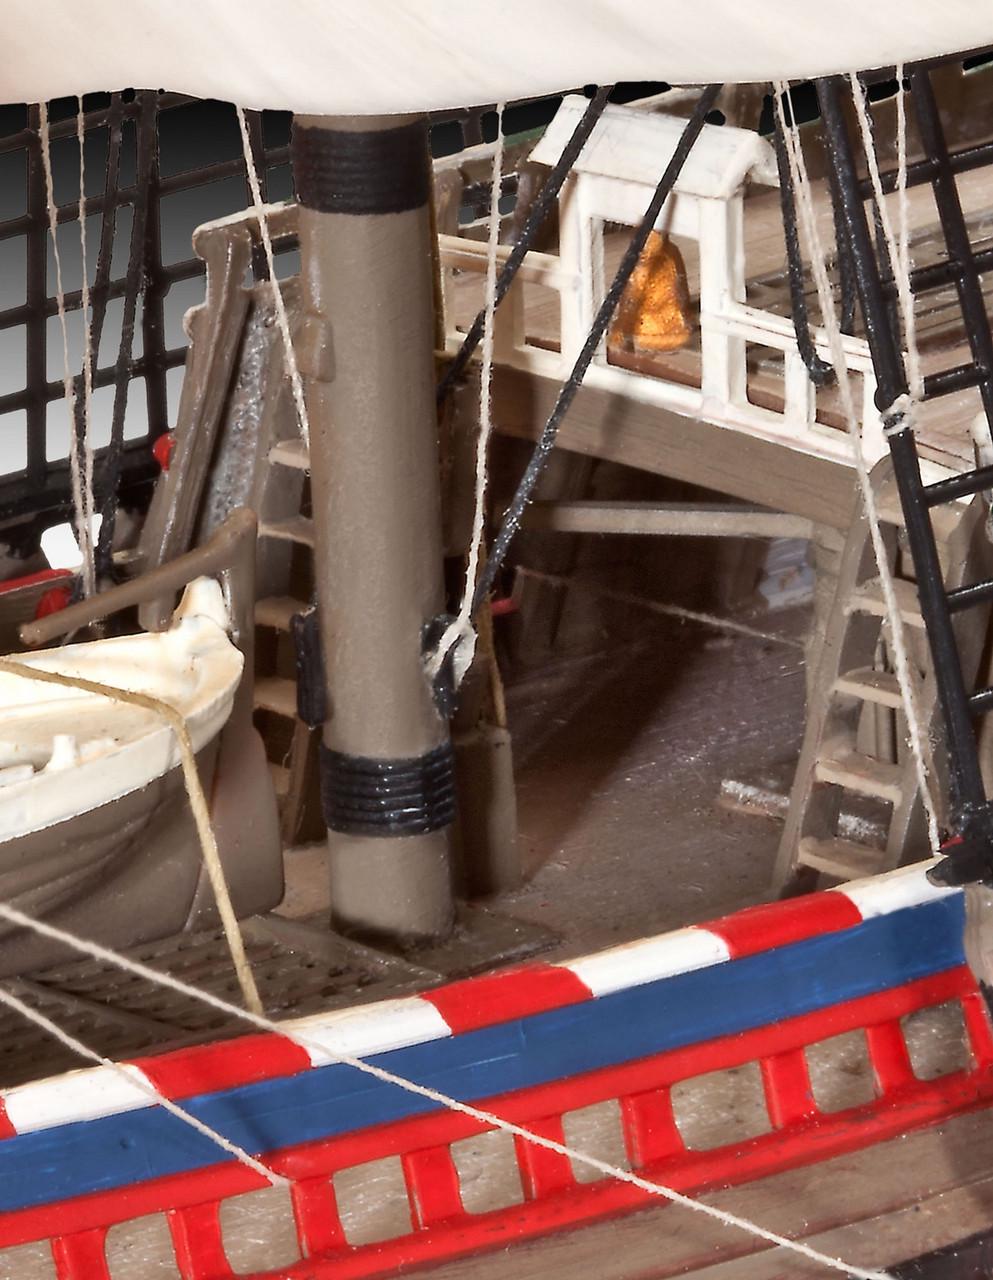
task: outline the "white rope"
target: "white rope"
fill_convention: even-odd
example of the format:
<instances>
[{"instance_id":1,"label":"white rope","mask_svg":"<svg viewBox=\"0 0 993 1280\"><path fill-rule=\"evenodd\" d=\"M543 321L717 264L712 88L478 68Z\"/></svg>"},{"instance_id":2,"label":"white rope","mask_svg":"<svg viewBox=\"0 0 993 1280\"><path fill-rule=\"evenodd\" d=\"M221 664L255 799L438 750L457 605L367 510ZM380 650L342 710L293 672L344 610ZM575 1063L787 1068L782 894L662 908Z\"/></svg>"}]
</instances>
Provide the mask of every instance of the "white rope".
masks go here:
<instances>
[{"instance_id":1,"label":"white rope","mask_svg":"<svg viewBox=\"0 0 993 1280\"><path fill-rule=\"evenodd\" d=\"M70 363L68 329L61 261L57 230L57 207L55 202L50 147L49 121L47 104L43 102L39 104L39 133L41 157L45 180L48 226L53 249L56 283L56 302L61 332L63 353L63 387L69 422L69 450L71 483L78 541L82 557L84 591L88 590L93 559L92 530L87 515L83 486L83 469L80 457L75 417L76 400Z\"/></svg>"},{"instance_id":2,"label":"white rope","mask_svg":"<svg viewBox=\"0 0 993 1280\"><path fill-rule=\"evenodd\" d=\"M459 685L472 660L476 641L471 619L472 605L482 552L485 526L485 505L488 475L488 448L492 430L492 374L494 351L494 320L496 304L497 261L500 227L500 203L504 144L503 121L504 102L496 106L497 134L492 167L485 284L484 325L482 343L482 363L480 377L479 432L476 446L474 511L472 532L466 567L464 590L457 616L447 628L426 664L429 677L434 679L453 646L457 646L454 666L455 685Z\"/></svg>"},{"instance_id":3,"label":"white rope","mask_svg":"<svg viewBox=\"0 0 993 1280\"><path fill-rule=\"evenodd\" d=\"M576 589L600 596L606 599L643 608L651 612L701 624L717 630L740 635L765 642L772 642L803 651L806 647L803 643L787 636L759 629L733 619L651 599L635 594L608 587L588 580L517 566L516 572L523 577L570 589Z\"/></svg>"},{"instance_id":4,"label":"white rope","mask_svg":"<svg viewBox=\"0 0 993 1280\"><path fill-rule=\"evenodd\" d=\"M814 212L809 179L796 125L792 120L787 124L783 102L790 89L786 81L776 81L773 86L776 108L782 129L800 216L819 300L823 325L826 332L868 523L890 630L895 671L900 689L922 802L926 814L930 847L935 854L939 851L940 841L936 812L928 776L928 747L917 700L904 629L887 552L883 539L879 512L862 445L861 432L853 397L842 336L835 310L833 294L825 265L825 254ZM870 134L865 149L875 158L874 146Z\"/></svg>"},{"instance_id":5,"label":"white rope","mask_svg":"<svg viewBox=\"0 0 993 1280\"><path fill-rule=\"evenodd\" d=\"M269 280L284 351L284 357L298 419L301 436L308 451L310 444L309 420L303 386L292 341L288 316L279 279L277 275L267 210L262 198L259 177L251 145L246 115L242 107L236 107L241 135L247 175L269 273Z\"/></svg>"},{"instance_id":6,"label":"white rope","mask_svg":"<svg viewBox=\"0 0 993 1280\"><path fill-rule=\"evenodd\" d=\"M85 116L82 96L78 98L77 133L79 156L79 194L78 213L81 259L81 311L83 326L83 466L82 491L84 505L83 520L88 534L87 545L83 552L83 596L92 595L96 590L93 536L94 498L94 462L91 438L93 377L91 343L91 320L87 254L85 174ZM109 217L106 208L101 216Z\"/></svg>"},{"instance_id":7,"label":"white rope","mask_svg":"<svg viewBox=\"0 0 993 1280\"><path fill-rule=\"evenodd\" d=\"M179 748L185 783L206 867L235 971L247 1006L256 1014L261 1014L264 1008L246 953L210 820L209 811L196 763L195 753L184 716L171 704L147 694L111 686L83 678L40 669L8 658L0 658L0 670L30 680L70 687L149 710L163 718L174 731Z\"/></svg>"},{"instance_id":8,"label":"white rope","mask_svg":"<svg viewBox=\"0 0 993 1280\"><path fill-rule=\"evenodd\" d=\"M0 1002L41 1028L70 1050L111 1070L147 1096L154 1102L211 1141L242 1164L264 1177L273 1185L289 1185L288 1180L276 1173L246 1151L160 1092L136 1066L107 1059L51 1021L46 1015L28 1005L0 985Z\"/></svg>"},{"instance_id":9,"label":"white rope","mask_svg":"<svg viewBox=\"0 0 993 1280\"><path fill-rule=\"evenodd\" d=\"M855 74L850 72L851 90L874 195L889 256L893 267L906 343L908 380L910 389L910 409L903 408L912 415L914 405L922 400L923 382L917 345L913 296L910 281L909 232L909 204L907 188L906 116L901 67L897 68L898 89L897 98L897 146L898 160L897 179L899 235L895 235L883 190L865 90Z\"/></svg>"},{"instance_id":10,"label":"white rope","mask_svg":"<svg viewBox=\"0 0 993 1280\"><path fill-rule=\"evenodd\" d=\"M633 1172L536 1133L494 1114L353 1056L335 1050L297 1030L237 1006L212 993L193 986L173 976L45 922L34 919L6 903L0 902L0 917L17 926L26 928L147 981L167 988L262 1030L287 1038L320 1056L465 1116L489 1128L497 1129L644 1191L752 1235L856 1280L894 1280L887 1272L861 1268L765 1228L741 1216L694 1199L666 1185L641 1177Z\"/></svg>"},{"instance_id":11,"label":"white rope","mask_svg":"<svg viewBox=\"0 0 993 1280\"><path fill-rule=\"evenodd\" d=\"M910 221L908 183L906 96L903 88L904 68L902 63L896 66L897 92L897 174L899 267L897 278L899 287L907 347L910 390L915 400L922 401L924 386L916 334L916 317L910 279L911 264L909 246L909 229Z\"/></svg>"}]
</instances>

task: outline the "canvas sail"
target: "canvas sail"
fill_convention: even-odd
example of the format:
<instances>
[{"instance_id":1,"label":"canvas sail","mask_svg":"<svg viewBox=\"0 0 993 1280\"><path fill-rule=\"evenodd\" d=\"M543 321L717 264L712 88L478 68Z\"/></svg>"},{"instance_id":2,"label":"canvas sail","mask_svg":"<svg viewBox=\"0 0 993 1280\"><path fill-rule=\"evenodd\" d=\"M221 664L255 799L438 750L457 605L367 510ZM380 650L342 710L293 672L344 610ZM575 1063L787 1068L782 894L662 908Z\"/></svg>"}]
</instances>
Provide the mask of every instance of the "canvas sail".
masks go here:
<instances>
[{"instance_id":1,"label":"canvas sail","mask_svg":"<svg viewBox=\"0 0 993 1280\"><path fill-rule=\"evenodd\" d=\"M533 96L587 83L666 80L672 83L763 82L776 78L805 78L936 57L993 44L993 7L978 0L785 0L662 0L653 4L621 0L506 0L484 5L422 0L101 0L6 0L0 102L20 102L122 88L156 88L237 102L243 106L317 113L381 113L441 109Z\"/></svg>"}]
</instances>

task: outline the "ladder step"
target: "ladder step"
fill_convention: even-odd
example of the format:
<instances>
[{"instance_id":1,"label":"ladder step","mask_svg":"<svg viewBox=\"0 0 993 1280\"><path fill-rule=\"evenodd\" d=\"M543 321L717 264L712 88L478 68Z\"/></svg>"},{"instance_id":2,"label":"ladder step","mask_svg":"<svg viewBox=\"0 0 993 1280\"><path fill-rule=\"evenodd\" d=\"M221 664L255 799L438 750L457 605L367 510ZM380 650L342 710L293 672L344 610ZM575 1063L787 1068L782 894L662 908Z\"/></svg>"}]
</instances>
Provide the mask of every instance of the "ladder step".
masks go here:
<instances>
[{"instance_id":1,"label":"ladder step","mask_svg":"<svg viewBox=\"0 0 993 1280\"><path fill-rule=\"evenodd\" d=\"M256 625L270 628L288 633L293 615L306 612L310 606L305 602L289 596L262 597L255 603L254 616Z\"/></svg>"},{"instance_id":2,"label":"ladder step","mask_svg":"<svg viewBox=\"0 0 993 1280\"><path fill-rule=\"evenodd\" d=\"M964 586L948 591L946 596L950 612L955 613L986 602L993 599L993 580L988 580Z\"/></svg>"},{"instance_id":3,"label":"ladder step","mask_svg":"<svg viewBox=\"0 0 993 1280\"><path fill-rule=\"evenodd\" d=\"M910 286L915 295L940 288L961 278L963 274L963 266L952 258L923 267L914 269L910 274ZM974 263L977 271L984 273L993 269L993 250L987 249L973 253ZM895 283L889 282L886 287L887 296L896 297L898 292Z\"/></svg>"},{"instance_id":4,"label":"ladder step","mask_svg":"<svg viewBox=\"0 0 993 1280\"><path fill-rule=\"evenodd\" d=\"M930 484L924 487L925 499L929 507L952 501L961 497L971 496L983 490L993 489L993 465L989 465L953 476Z\"/></svg>"},{"instance_id":5,"label":"ladder step","mask_svg":"<svg viewBox=\"0 0 993 1280\"><path fill-rule=\"evenodd\" d=\"M897 804L902 798L903 793L901 784L903 773L901 766L880 761L856 751L845 742L825 743L815 763L814 772L816 780L844 787L856 793L881 799Z\"/></svg>"},{"instance_id":6,"label":"ladder step","mask_svg":"<svg viewBox=\"0 0 993 1280\"><path fill-rule=\"evenodd\" d=\"M939 547L950 538L957 528L965 509L953 505L941 506L942 501L947 501L950 505L959 494L951 492L946 500L937 496L933 502L928 502L929 506L938 509L932 510L931 517L933 532ZM895 478L895 476L881 485L877 494L877 508L881 521L904 529L906 523ZM959 475L951 478L959 481ZM937 483L944 484L945 480ZM927 492L925 488L925 501Z\"/></svg>"},{"instance_id":7,"label":"ladder step","mask_svg":"<svg viewBox=\"0 0 993 1280\"><path fill-rule=\"evenodd\" d=\"M982 384L989 377L989 371L974 363L969 363L942 370L924 377L923 384L923 399L928 400L953 393Z\"/></svg>"},{"instance_id":8,"label":"ladder step","mask_svg":"<svg viewBox=\"0 0 993 1280\"><path fill-rule=\"evenodd\" d=\"M844 880L856 879L877 873L883 854L882 850L839 838L818 839L804 836L799 842L797 861L802 865L811 867L825 874Z\"/></svg>"},{"instance_id":9,"label":"ladder step","mask_svg":"<svg viewBox=\"0 0 993 1280\"><path fill-rule=\"evenodd\" d=\"M258 530L259 536L289 541L312 548L314 544L313 522L308 518L301 516L297 516L282 521L270 523L261 523Z\"/></svg>"},{"instance_id":10,"label":"ladder step","mask_svg":"<svg viewBox=\"0 0 993 1280\"><path fill-rule=\"evenodd\" d=\"M861 612L885 618L887 613L879 578L872 578L863 583L853 594L848 606L848 612ZM918 627L924 626L915 584L902 579L895 579L893 584L900 614L904 622L911 626Z\"/></svg>"},{"instance_id":11,"label":"ladder step","mask_svg":"<svg viewBox=\"0 0 993 1280\"><path fill-rule=\"evenodd\" d=\"M296 469L310 470L309 450L302 439L297 438L278 442L269 450L269 462Z\"/></svg>"},{"instance_id":12,"label":"ladder step","mask_svg":"<svg viewBox=\"0 0 993 1280\"><path fill-rule=\"evenodd\" d=\"M295 719L297 715L297 696L296 685L293 680L281 677L266 677L256 680L254 688L254 704L256 708L271 711L288 719Z\"/></svg>"},{"instance_id":13,"label":"ladder step","mask_svg":"<svg viewBox=\"0 0 993 1280\"><path fill-rule=\"evenodd\" d=\"M865 701L899 710L903 705L901 692L898 680L894 674L869 668L859 668L839 676L834 685L835 693L857 697Z\"/></svg>"},{"instance_id":14,"label":"ladder step","mask_svg":"<svg viewBox=\"0 0 993 1280\"><path fill-rule=\"evenodd\" d=\"M270 761L269 769L275 791L278 799L282 799L289 793L290 781L290 771L287 767Z\"/></svg>"}]
</instances>

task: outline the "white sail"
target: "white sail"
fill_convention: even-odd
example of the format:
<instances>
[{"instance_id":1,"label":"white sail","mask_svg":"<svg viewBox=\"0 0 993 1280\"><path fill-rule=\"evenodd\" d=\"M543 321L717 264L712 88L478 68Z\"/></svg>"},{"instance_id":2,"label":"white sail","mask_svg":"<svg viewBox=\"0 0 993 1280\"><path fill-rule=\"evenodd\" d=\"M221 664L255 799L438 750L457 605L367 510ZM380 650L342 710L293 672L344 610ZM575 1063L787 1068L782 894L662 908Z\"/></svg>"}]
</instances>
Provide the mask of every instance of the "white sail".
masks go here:
<instances>
[{"instance_id":1,"label":"white sail","mask_svg":"<svg viewBox=\"0 0 993 1280\"><path fill-rule=\"evenodd\" d=\"M981 0L700 0L496 0L492 5L421 0L5 0L0 102L16 102L124 88L156 88L237 102L244 106L316 113L384 113L448 108L526 97L586 83L650 80L674 83L761 82L776 78L804 78L934 57L993 44L993 6Z\"/></svg>"}]
</instances>

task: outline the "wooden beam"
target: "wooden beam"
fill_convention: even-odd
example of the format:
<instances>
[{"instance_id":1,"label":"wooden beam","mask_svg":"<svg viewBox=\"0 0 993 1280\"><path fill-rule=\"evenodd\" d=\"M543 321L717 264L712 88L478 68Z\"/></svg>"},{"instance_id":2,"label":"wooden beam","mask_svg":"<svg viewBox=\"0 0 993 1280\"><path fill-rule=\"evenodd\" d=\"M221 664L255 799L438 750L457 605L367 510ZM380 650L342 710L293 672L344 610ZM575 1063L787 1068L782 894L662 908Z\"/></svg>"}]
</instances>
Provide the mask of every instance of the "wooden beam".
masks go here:
<instances>
[{"instance_id":1,"label":"wooden beam","mask_svg":"<svg viewBox=\"0 0 993 1280\"><path fill-rule=\"evenodd\" d=\"M847 529L855 507L856 490L854 470L844 465L812 457L800 451L634 401L596 388L582 387L558 434L557 447L687 482L840 529ZM494 420L502 434L535 440L552 407L560 385L554 378L497 368L493 379Z\"/></svg>"}]
</instances>

